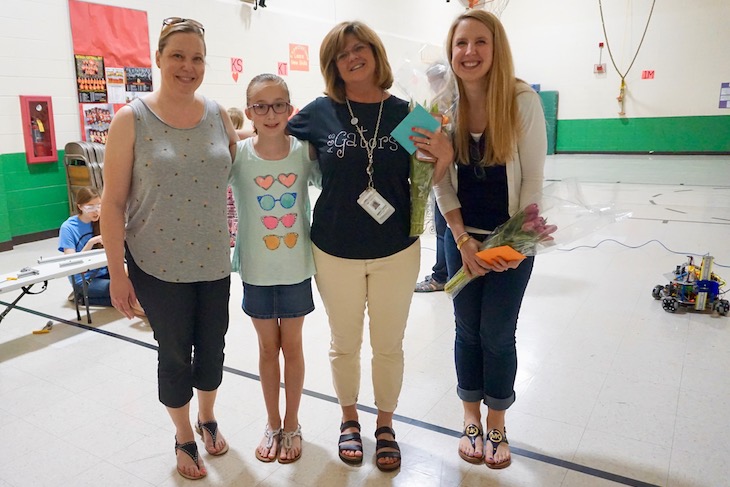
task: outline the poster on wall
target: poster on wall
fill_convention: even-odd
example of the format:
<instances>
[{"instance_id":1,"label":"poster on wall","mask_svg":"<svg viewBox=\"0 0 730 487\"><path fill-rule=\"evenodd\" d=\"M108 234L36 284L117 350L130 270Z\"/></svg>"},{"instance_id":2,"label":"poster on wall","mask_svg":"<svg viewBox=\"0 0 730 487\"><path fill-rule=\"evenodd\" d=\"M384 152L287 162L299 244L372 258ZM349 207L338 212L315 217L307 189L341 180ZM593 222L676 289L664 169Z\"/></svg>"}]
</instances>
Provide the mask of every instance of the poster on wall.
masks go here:
<instances>
[{"instance_id":1,"label":"poster on wall","mask_svg":"<svg viewBox=\"0 0 730 487\"><path fill-rule=\"evenodd\" d=\"M145 11L103 5L76 0L68 0L74 55L76 61L77 83L79 95L79 116L83 140L105 143L108 126L113 116L123 105L139 95L152 91L152 69L147 15Z\"/></svg>"},{"instance_id":2,"label":"poster on wall","mask_svg":"<svg viewBox=\"0 0 730 487\"><path fill-rule=\"evenodd\" d=\"M152 92L152 73L151 68L131 67L124 68L126 80L125 84L126 100L128 102L144 93Z\"/></svg>"},{"instance_id":3,"label":"poster on wall","mask_svg":"<svg viewBox=\"0 0 730 487\"><path fill-rule=\"evenodd\" d=\"M300 44L293 44L289 43L289 49L290 67L291 71L309 71L309 59L308 46Z\"/></svg>"},{"instance_id":4,"label":"poster on wall","mask_svg":"<svg viewBox=\"0 0 730 487\"><path fill-rule=\"evenodd\" d=\"M105 78L104 61L102 56L86 55L81 55L77 54L75 57L78 97L80 103L98 102L103 103L107 102L106 82Z\"/></svg>"},{"instance_id":5,"label":"poster on wall","mask_svg":"<svg viewBox=\"0 0 730 487\"><path fill-rule=\"evenodd\" d=\"M84 130L85 140L98 143L105 144L107 138L109 127L114 111L112 104L101 104L95 103L93 104L82 104L82 109L84 116Z\"/></svg>"},{"instance_id":6,"label":"poster on wall","mask_svg":"<svg viewBox=\"0 0 730 487\"><path fill-rule=\"evenodd\" d=\"M721 87L719 103L719 108L723 108L727 109L730 108L730 83L721 83Z\"/></svg>"},{"instance_id":7,"label":"poster on wall","mask_svg":"<svg viewBox=\"0 0 730 487\"><path fill-rule=\"evenodd\" d=\"M117 67L106 67L106 77L107 89L108 103L117 104L126 103L125 92L125 72L123 68Z\"/></svg>"}]
</instances>

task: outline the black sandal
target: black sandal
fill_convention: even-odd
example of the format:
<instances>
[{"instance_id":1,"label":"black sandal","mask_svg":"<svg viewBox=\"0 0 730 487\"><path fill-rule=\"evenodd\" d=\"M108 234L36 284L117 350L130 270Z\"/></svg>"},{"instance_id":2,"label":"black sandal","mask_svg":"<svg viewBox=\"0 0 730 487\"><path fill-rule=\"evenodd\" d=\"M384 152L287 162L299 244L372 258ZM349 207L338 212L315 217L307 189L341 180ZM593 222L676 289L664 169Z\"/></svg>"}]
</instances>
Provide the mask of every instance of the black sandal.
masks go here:
<instances>
[{"instance_id":1,"label":"black sandal","mask_svg":"<svg viewBox=\"0 0 730 487\"><path fill-rule=\"evenodd\" d=\"M487 435L487 439L492 445L492 452L491 457L493 459L500 444L503 443L509 445L506 435L506 428L504 428L504 434L497 429L490 430ZM491 469L502 469L508 467L511 463L511 457L504 461L498 463L486 461L486 453L484 457L486 465Z\"/></svg>"},{"instance_id":2,"label":"black sandal","mask_svg":"<svg viewBox=\"0 0 730 487\"><path fill-rule=\"evenodd\" d=\"M382 426L375 431L376 443L376 465L378 469L384 472L389 472L399 469L401 465L401 455L399 446L395 439L395 433L393 429L387 426ZM377 436L384 433L388 433L392 435L394 440L377 439ZM396 462L384 464L381 464L378 460L383 458L397 458ZM386 448L396 449L396 451L379 451Z\"/></svg>"},{"instance_id":3,"label":"black sandal","mask_svg":"<svg viewBox=\"0 0 730 487\"><path fill-rule=\"evenodd\" d=\"M341 434L345 429L352 428L357 428L358 432L343 434L340 435L338 442L338 451L340 459L347 464L352 465L360 465L363 460L363 456L351 456L343 455L343 451L356 451L363 452L362 441L360 433L361 427L358 421L354 420L350 420L342 423L340 427ZM355 442L355 444L343 444L348 442Z\"/></svg>"},{"instance_id":4,"label":"black sandal","mask_svg":"<svg viewBox=\"0 0 730 487\"><path fill-rule=\"evenodd\" d=\"M197 445L195 441L186 442L186 443L179 444L175 438L175 454L178 450L183 452L189 456L194 462L196 466L200 469L198 452ZM183 477L190 480L198 480L204 478L208 473L201 473L201 475L196 477L186 474L178 465L177 469L178 473Z\"/></svg>"},{"instance_id":5,"label":"black sandal","mask_svg":"<svg viewBox=\"0 0 730 487\"><path fill-rule=\"evenodd\" d=\"M470 456L463 452L459 447L458 452L460 457L467 462L473 464L481 464L484 460L484 453L480 456L476 456L476 444L477 438L481 437L483 442L484 435L480 425L470 424L464 428L462 436L468 438L475 452L475 456Z\"/></svg>"},{"instance_id":6,"label":"black sandal","mask_svg":"<svg viewBox=\"0 0 730 487\"><path fill-rule=\"evenodd\" d=\"M218 429L218 425L216 421L212 421L203 423L198 419L195 429L204 441L204 435L203 431L206 431L211 436L214 448L217 440ZM220 451L216 452L215 450L211 451L206 445L205 447L207 452L211 455L215 456L219 456L224 454L228 452L229 446L226 441L224 448Z\"/></svg>"}]
</instances>

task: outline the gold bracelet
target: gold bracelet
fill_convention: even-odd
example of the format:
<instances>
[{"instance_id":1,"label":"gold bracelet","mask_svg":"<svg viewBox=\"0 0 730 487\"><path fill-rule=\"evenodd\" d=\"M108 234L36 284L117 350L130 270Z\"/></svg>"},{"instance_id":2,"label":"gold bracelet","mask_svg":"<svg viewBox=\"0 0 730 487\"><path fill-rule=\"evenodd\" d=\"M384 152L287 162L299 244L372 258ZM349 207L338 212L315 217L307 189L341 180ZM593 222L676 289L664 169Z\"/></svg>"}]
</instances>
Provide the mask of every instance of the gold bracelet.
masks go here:
<instances>
[{"instance_id":1,"label":"gold bracelet","mask_svg":"<svg viewBox=\"0 0 730 487\"><path fill-rule=\"evenodd\" d=\"M472 238L469 234L465 232L465 234L462 234L456 242L457 249L460 250L464 244Z\"/></svg>"}]
</instances>

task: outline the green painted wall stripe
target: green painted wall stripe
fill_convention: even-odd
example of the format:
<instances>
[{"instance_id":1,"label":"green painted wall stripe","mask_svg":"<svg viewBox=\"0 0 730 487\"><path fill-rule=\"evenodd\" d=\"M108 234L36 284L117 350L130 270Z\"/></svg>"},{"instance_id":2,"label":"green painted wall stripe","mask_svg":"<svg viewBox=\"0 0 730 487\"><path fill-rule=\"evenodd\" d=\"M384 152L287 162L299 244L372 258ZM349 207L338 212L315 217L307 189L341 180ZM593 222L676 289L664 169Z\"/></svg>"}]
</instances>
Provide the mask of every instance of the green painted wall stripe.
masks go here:
<instances>
[{"instance_id":1,"label":"green painted wall stripe","mask_svg":"<svg viewBox=\"0 0 730 487\"><path fill-rule=\"evenodd\" d=\"M650 152L663 153L730 153L730 115L717 116L644 118L620 119L557 120L557 145L556 152L583 152L590 153L609 152L646 153Z\"/></svg>"},{"instance_id":2,"label":"green painted wall stripe","mask_svg":"<svg viewBox=\"0 0 730 487\"><path fill-rule=\"evenodd\" d=\"M68 216L68 202L66 174L63 162L64 152L59 150L57 163L27 164L25 153L0 154L0 242L9 242L15 237L58 229Z\"/></svg>"},{"instance_id":3,"label":"green painted wall stripe","mask_svg":"<svg viewBox=\"0 0 730 487\"><path fill-rule=\"evenodd\" d=\"M4 156L0 154L0 195L3 195L0 198L0 242L9 242L12 238L12 234L10 230L10 225L9 216L6 199L5 178L3 171Z\"/></svg>"}]
</instances>

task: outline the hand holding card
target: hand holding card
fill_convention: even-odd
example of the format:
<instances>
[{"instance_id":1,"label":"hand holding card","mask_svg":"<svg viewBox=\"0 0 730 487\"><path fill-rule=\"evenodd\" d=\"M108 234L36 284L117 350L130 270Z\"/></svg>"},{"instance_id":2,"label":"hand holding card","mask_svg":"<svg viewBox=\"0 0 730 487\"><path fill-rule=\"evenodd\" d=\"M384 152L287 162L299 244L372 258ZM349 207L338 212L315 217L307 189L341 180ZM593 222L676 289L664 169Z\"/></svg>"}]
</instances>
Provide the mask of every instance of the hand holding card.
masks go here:
<instances>
[{"instance_id":1,"label":"hand holding card","mask_svg":"<svg viewBox=\"0 0 730 487\"><path fill-rule=\"evenodd\" d=\"M413 109L390 134L407 150L409 154L413 154L417 150L410 138L411 135L419 135L412 131L413 127L425 129L433 132L437 130L441 125L440 119L438 120L418 103Z\"/></svg>"}]
</instances>

